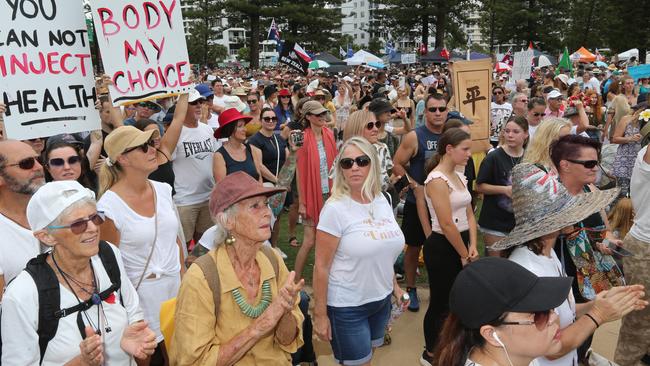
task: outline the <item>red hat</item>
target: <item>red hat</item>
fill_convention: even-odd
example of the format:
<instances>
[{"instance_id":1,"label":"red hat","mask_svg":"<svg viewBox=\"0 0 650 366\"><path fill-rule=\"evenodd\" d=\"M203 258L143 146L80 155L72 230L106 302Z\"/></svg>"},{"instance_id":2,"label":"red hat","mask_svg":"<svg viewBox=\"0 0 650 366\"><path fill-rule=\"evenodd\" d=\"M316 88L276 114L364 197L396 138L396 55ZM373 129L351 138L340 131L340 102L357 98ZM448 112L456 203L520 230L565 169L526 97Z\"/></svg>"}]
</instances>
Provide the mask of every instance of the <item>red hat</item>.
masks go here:
<instances>
[{"instance_id":1,"label":"red hat","mask_svg":"<svg viewBox=\"0 0 650 366\"><path fill-rule=\"evenodd\" d=\"M276 187L268 188L263 186L262 183L254 179L248 174L242 171L238 171L228 175L214 187L211 193L209 201L209 208L210 212L213 217L220 213L224 212L228 208L237 203L248 198L259 196L269 196L286 191L286 189Z\"/></svg>"},{"instance_id":2,"label":"red hat","mask_svg":"<svg viewBox=\"0 0 650 366\"><path fill-rule=\"evenodd\" d=\"M291 96L291 92L287 89L282 89L280 90L278 95L281 96Z\"/></svg>"},{"instance_id":3,"label":"red hat","mask_svg":"<svg viewBox=\"0 0 650 366\"><path fill-rule=\"evenodd\" d=\"M236 108L231 108L224 111L220 114L218 119L219 127L214 133L214 138L221 138L221 132L225 126L233 122L236 122L240 120L244 120L246 124L247 123L254 118L253 117L244 115L239 112Z\"/></svg>"}]
</instances>

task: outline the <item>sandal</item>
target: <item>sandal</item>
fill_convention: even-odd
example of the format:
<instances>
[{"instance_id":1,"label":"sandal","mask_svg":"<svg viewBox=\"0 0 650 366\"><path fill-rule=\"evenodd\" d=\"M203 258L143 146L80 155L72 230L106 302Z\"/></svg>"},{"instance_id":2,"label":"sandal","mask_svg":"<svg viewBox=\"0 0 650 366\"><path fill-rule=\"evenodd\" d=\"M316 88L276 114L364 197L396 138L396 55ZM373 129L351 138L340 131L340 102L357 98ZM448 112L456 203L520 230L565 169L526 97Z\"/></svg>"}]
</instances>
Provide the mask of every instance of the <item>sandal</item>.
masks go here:
<instances>
[{"instance_id":1,"label":"sandal","mask_svg":"<svg viewBox=\"0 0 650 366\"><path fill-rule=\"evenodd\" d=\"M289 245L292 247L300 247L300 243L298 243L297 238L294 236L293 236L289 238Z\"/></svg>"}]
</instances>

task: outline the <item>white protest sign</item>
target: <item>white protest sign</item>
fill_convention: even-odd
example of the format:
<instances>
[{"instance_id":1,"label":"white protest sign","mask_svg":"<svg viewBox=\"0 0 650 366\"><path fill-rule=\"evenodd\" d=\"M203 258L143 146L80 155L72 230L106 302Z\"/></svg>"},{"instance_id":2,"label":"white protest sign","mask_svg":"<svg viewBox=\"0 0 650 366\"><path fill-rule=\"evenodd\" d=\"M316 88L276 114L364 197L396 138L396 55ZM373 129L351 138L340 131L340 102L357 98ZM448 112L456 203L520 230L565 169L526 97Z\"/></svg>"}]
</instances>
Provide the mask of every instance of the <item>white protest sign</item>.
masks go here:
<instances>
[{"instance_id":1,"label":"white protest sign","mask_svg":"<svg viewBox=\"0 0 650 366\"><path fill-rule=\"evenodd\" d=\"M413 53L409 54L402 54L401 57L401 64L411 64L416 63L416 55Z\"/></svg>"},{"instance_id":2,"label":"white protest sign","mask_svg":"<svg viewBox=\"0 0 650 366\"><path fill-rule=\"evenodd\" d=\"M511 80L515 81L523 79L524 80L530 79L532 63L534 55L533 50L525 50L527 51L515 52L514 56L514 60L512 72L512 78Z\"/></svg>"},{"instance_id":3,"label":"white protest sign","mask_svg":"<svg viewBox=\"0 0 650 366\"><path fill-rule=\"evenodd\" d=\"M430 75L421 79L422 84L426 87L428 87L431 85L433 85L437 87L437 80L434 76Z\"/></svg>"},{"instance_id":4,"label":"white protest sign","mask_svg":"<svg viewBox=\"0 0 650 366\"><path fill-rule=\"evenodd\" d=\"M189 80L191 73L182 18L180 0L162 0L154 1L132 0L91 0L92 13L105 72L113 82L110 90L114 105L127 105L137 101L160 98L170 95L188 92L193 86Z\"/></svg>"},{"instance_id":5,"label":"white protest sign","mask_svg":"<svg viewBox=\"0 0 650 366\"><path fill-rule=\"evenodd\" d=\"M70 133L100 129L99 115L94 106L95 93L92 63L83 9L81 1L57 0L13 0L0 2L0 102L6 104L5 121L5 133L8 138L22 140L50 136L62 133Z\"/></svg>"}]
</instances>

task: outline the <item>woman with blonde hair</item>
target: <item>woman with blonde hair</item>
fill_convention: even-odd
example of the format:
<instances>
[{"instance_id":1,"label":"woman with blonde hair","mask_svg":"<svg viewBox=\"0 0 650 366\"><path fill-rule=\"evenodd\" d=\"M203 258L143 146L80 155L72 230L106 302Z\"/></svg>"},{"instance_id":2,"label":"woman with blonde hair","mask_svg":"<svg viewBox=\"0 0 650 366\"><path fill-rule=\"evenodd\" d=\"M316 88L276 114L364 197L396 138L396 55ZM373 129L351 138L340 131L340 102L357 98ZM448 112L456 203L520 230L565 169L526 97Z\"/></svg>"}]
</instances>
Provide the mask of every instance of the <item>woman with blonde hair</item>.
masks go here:
<instances>
[{"instance_id":1,"label":"woman with blonde hair","mask_svg":"<svg viewBox=\"0 0 650 366\"><path fill-rule=\"evenodd\" d=\"M399 305L405 307L408 301L395 279L393 264L404 246L404 237L394 216L391 205L381 193L380 172L376 149L365 139L359 136L354 136L344 142L338 155L331 195L321 212L316 235L316 255L313 281L315 298L314 317L314 330L322 340L331 342L334 356L339 364L355 365L370 364L374 348L383 345L385 331L391 312L391 295L396 297Z\"/></svg>"},{"instance_id":2,"label":"woman with blonde hair","mask_svg":"<svg viewBox=\"0 0 650 366\"><path fill-rule=\"evenodd\" d=\"M607 141L611 141L612 139L618 123L622 118L630 114L631 108L625 95L619 93L612 101L608 110L604 131Z\"/></svg>"},{"instance_id":3,"label":"woman with blonde hair","mask_svg":"<svg viewBox=\"0 0 650 366\"><path fill-rule=\"evenodd\" d=\"M404 86L397 89L398 96L392 103L393 107L399 112L403 111L406 118L402 119L403 118L395 119L403 124L410 123L410 127L411 129L415 128L415 110L416 106L414 101L410 98L411 90L410 86L405 84ZM399 126L399 122L397 125Z\"/></svg>"},{"instance_id":4,"label":"woman with blonde hair","mask_svg":"<svg viewBox=\"0 0 650 366\"><path fill-rule=\"evenodd\" d=\"M554 166L550 158L549 147L552 142L560 137L571 133L571 122L563 118L547 118L542 121L535 133L535 137L527 149L523 158L523 162L534 164L540 164L547 168Z\"/></svg>"},{"instance_id":5,"label":"woman with blonde hair","mask_svg":"<svg viewBox=\"0 0 650 366\"><path fill-rule=\"evenodd\" d=\"M640 123L639 116L644 109L639 107L635 112L624 117L617 124L611 139L612 143L618 144L613 166L613 174L617 179L621 189L620 195L624 197L629 194L632 171L638 153L642 147L641 142L642 136L640 132Z\"/></svg>"}]
</instances>

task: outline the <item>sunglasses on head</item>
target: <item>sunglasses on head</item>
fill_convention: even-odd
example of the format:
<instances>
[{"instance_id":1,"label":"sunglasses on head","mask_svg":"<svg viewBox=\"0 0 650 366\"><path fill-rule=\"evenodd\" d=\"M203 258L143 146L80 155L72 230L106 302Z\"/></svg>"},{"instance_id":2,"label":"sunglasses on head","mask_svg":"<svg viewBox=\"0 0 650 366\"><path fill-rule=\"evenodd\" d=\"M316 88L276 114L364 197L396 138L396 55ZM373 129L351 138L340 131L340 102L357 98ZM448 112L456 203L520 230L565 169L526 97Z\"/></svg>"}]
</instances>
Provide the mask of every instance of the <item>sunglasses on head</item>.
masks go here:
<instances>
[{"instance_id":1,"label":"sunglasses on head","mask_svg":"<svg viewBox=\"0 0 650 366\"><path fill-rule=\"evenodd\" d=\"M579 164L583 166L588 169L592 169L598 165L600 161L596 160L578 160L568 159L566 160L572 163Z\"/></svg>"},{"instance_id":2,"label":"sunglasses on head","mask_svg":"<svg viewBox=\"0 0 650 366\"><path fill-rule=\"evenodd\" d=\"M65 164L65 159L61 158L54 158L49 160L48 165L52 167L63 167ZM68 157L67 161L68 165L72 165L75 164L80 163L81 159L80 156L76 155Z\"/></svg>"},{"instance_id":3,"label":"sunglasses on head","mask_svg":"<svg viewBox=\"0 0 650 366\"><path fill-rule=\"evenodd\" d=\"M369 165L371 161L369 156L363 155L353 159L351 158L344 158L340 159L339 164L342 169L347 170L352 168L355 163L356 163L358 167L365 167Z\"/></svg>"},{"instance_id":4,"label":"sunglasses on head","mask_svg":"<svg viewBox=\"0 0 650 366\"><path fill-rule=\"evenodd\" d=\"M102 224L105 219L104 212L99 211L92 215L87 218L78 220L68 225L54 226L48 226L49 229L62 229L69 228L73 234L79 235L83 233L87 230L89 221L92 221L94 225L98 226Z\"/></svg>"},{"instance_id":5,"label":"sunglasses on head","mask_svg":"<svg viewBox=\"0 0 650 366\"><path fill-rule=\"evenodd\" d=\"M149 147L155 147L155 143L153 139L151 139L146 142L140 145L133 147L124 150L124 154L128 153L135 150L140 149L143 153L147 153L149 149Z\"/></svg>"},{"instance_id":6,"label":"sunglasses on head","mask_svg":"<svg viewBox=\"0 0 650 366\"><path fill-rule=\"evenodd\" d=\"M534 312L534 316L533 320L521 321L505 321L500 324L507 325L535 325L537 329L541 331L547 328L549 323L550 315L553 309L544 311Z\"/></svg>"},{"instance_id":7,"label":"sunglasses on head","mask_svg":"<svg viewBox=\"0 0 650 366\"><path fill-rule=\"evenodd\" d=\"M372 130L373 128L374 127L378 129L380 129L382 125L383 124L379 121L376 121L372 122L372 121L367 123L366 128L368 130Z\"/></svg>"},{"instance_id":8,"label":"sunglasses on head","mask_svg":"<svg viewBox=\"0 0 650 366\"><path fill-rule=\"evenodd\" d=\"M266 122L271 122L269 121L277 122L278 120L278 118L274 116L275 117L263 117L262 119Z\"/></svg>"},{"instance_id":9,"label":"sunglasses on head","mask_svg":"<svg viewBox=\"0 0 650 366\"><path fill-rule=\"evenodd\" d=\"M37 157L29 157L19 161L18 163L12 164L11 164L6 165L10 167L14 166L18 166L21 169L25 170L29 170L32 169L37 161Z\"/></svg>"},{"instance_id":10,"label":"sunglasses on head","mask_svg":"<svg viewBox=\"0 0 650 366\"><path fill-rule=\"evenodd\" d=\"M438 112L436 111L442 112L446 111L447 107L445 106L441 106L443 107L431 107L427 108L429 112L433 113Z\"/></svg>"}]
</instances>

